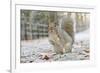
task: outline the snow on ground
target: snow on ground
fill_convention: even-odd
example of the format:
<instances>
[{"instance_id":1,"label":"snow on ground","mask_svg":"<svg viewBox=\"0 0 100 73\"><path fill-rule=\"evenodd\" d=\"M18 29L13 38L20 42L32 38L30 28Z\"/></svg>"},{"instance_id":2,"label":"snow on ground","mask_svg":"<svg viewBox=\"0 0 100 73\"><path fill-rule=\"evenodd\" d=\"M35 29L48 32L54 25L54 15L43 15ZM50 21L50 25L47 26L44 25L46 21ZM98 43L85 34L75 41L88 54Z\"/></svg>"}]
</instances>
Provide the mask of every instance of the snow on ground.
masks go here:
<instances>
[{"instance_id":1,"label":"snow on ground","mask_svg":"<svg viewBox=\"0 0 100 73\"><path fill-rule=\"evenodd\" d=\"M86 30L81 32L80 32L75 35L75 40L77 41L84 40L88 40L89 38L89 29Z\"/></svg>"},{"instance_id":2,"label":"snow on ground","mask_svg":"<svg viewBox=\"0 0 100 73\"><path fill-rule=\"evenodd\" d=\"M40 40L25 41L21 41L21 63L25 63L40 62L46 62L50 61L48 62L55 61L60 61L75 60L88 60L89 58L89 30L88 30L75 34L75 41L73 45L72 51L71 53L67 53L62 55L58 54L55 53L53 47L49 42L48 38L38 39Z\"/></svg>"}]
</instances>

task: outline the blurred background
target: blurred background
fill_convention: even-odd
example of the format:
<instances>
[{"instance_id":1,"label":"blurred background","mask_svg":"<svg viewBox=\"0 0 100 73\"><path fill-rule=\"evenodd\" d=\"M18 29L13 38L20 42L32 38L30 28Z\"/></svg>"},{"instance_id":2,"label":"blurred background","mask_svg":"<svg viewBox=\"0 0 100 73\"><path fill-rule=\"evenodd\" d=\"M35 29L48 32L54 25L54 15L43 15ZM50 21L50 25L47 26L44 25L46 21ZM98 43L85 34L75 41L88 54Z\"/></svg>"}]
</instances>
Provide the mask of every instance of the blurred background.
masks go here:
<instances>
[{"instance_id":1,"label":"blurred background","mask_svg":"<svg viewBox=\"0 0 100 73\"><path fill-rule=\"evenodd\" d=\"M70 12L54 11L42 11L26 10L22 10L20 11L21 17L20 21L21 19L21 40L29 40L41 38L46 37L48 37L48 27L49 23L53 22L59 25L62 24L63 20L63 18L68 17L69 19L71 18L73 22L73 25L70 27L68 24L67 27L68 25L70 29L68 29L69 31L73 29L74 33L77 33L85 30L89 28L90 20L90 13L82 12Z\"/></svg>"}]
</instances>

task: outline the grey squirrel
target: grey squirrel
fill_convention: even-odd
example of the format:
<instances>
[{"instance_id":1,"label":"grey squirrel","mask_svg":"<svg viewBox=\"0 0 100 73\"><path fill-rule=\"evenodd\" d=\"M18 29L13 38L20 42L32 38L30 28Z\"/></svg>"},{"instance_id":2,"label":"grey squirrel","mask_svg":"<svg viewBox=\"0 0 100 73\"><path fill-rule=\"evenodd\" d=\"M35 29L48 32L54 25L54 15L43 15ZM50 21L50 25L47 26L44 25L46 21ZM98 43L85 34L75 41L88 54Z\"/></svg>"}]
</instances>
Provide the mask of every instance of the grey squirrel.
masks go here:
<instances>
[{"instance_id":1,"label":"grey squirrel","mask_svg":"<svg viewBox=\"0 0 100 73\"><path fill-rule=\"evenodd\" d=\"M72 48L72 45L74 41L74 34L73 27L73 23L72 19L68 17L64 17L62 20L61 24L60 24L50 23L49 26L49 32L48 30L49 35L49 39L50 43L54 46L54 50L56 53L57 54L62 54L66 53L71 52ZM60 26L61 25L61 28Z\"/></svg>"}]
</instances>

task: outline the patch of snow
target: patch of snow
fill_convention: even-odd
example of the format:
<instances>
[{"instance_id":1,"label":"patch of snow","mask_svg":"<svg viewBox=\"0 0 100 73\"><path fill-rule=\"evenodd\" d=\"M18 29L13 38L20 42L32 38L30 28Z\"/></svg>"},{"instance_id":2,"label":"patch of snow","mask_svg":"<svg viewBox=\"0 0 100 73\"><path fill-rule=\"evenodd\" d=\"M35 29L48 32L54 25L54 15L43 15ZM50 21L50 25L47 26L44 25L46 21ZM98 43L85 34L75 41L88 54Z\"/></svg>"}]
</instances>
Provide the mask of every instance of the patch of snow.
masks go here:
<instances>
[{"instance_id":1,"label":"patch of snow","mask_svg":"<svg viewBox=\"0 0 100 73\"><path fill-rule=\"evenodd\" d=\"M89 29L86 30L75 34L75 40L77 41L84 40L88 40L89 38Z\"/></svg>"},{"instance_id":2,"label":"patch of snow","mask_svg":"<svg viewBox=\"0 0 100 73\"><path fill-rule=\"evenodd\" d=\"M46 62L50 61L48 62L55 61L60 61L75 60L88 60L89 58L89 48L90 50L89 45L89 30L88 30L75 34L75 41L72 48L72 52L71 53L61 54L63 55L59 54L55 54L53 47L49 42L49 39L47 38L40 39L36 40L28 41L21 41L21 63L25 63L40 62ZM48 58L48 60L44 59L45 56L49 57Z\"/></svg>"}]
</instances>

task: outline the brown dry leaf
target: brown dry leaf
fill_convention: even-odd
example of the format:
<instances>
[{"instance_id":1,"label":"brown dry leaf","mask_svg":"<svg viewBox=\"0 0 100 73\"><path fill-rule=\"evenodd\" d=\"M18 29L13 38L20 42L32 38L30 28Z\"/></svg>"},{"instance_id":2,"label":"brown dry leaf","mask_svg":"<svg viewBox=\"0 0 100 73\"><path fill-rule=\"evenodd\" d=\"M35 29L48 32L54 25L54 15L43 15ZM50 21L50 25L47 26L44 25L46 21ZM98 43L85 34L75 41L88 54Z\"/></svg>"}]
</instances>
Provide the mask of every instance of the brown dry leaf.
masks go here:
<instances>
[{"instance_id":1,"label":"brown dry leaf","mask_svg":"<svg viewBox=\"0 0 100 73\"><path fill-rule=\"evenodd\" d=\"M46 54L43 59L48 60L50 59Z\"/></svg>"}]
</instances>

